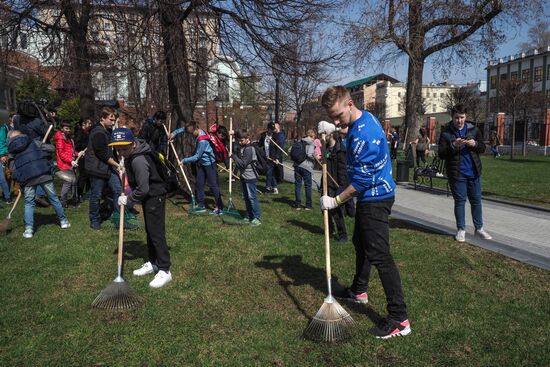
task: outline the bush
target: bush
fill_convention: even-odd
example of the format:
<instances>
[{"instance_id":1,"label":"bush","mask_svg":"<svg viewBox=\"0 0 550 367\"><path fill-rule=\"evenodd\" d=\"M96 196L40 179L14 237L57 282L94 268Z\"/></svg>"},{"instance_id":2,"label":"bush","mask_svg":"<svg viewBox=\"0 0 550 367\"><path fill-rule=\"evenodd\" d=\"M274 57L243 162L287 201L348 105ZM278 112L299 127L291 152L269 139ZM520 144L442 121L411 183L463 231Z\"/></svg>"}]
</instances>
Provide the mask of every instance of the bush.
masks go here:
<instances>
[{"instance_id":1,"label":"bush","mask_svg":"<svg viewBox=\"0 0 550 367\"><path fill-rule=\"evenodd\" d=\"M80 107L79 109L80 98L77 96L69 99L66 99L62 101L57 111L59 118L63 120L68 120L74 125L79 121L80 117Z\"/></svg>"}]
</instances>

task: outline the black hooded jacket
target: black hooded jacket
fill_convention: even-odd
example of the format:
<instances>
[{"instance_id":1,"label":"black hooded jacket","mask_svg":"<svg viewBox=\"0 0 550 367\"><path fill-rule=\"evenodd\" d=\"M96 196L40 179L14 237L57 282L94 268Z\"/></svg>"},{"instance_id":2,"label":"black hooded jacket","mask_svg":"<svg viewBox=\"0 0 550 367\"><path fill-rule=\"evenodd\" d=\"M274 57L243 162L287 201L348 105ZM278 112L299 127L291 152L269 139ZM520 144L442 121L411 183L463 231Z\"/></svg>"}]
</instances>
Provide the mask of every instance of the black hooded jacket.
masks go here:
<instances>
[{"instance_id":1,"label":"black hooded jacket","mask_svg":"<svg viewBox=\"0 0 550 367\"><path fill-rule=\"evenodd\" d=\"M456 149L453 145L453 143L457 138L458 132L452 121L443 126L440 135L438 145L438 156L446 161L446 170L448 178L453 179L460 177L460 149ZM482 164L479 154L485 152L486 148L481 132L472 122L466 121L467 131L466 138L474 138L477 144L473 147L468 147L471 154L474 165L474 169L479 177L482 171Z\"/></svg>"}]
</instances>

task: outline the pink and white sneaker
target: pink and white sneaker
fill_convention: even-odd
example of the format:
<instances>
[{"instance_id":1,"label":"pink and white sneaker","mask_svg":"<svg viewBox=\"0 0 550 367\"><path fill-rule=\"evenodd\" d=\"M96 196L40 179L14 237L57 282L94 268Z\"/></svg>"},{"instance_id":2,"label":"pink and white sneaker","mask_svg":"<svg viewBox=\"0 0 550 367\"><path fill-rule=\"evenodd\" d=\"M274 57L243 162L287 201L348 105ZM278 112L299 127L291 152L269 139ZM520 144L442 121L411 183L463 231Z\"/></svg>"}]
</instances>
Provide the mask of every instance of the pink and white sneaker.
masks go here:
<instances>
[{"instance_id":1,"label":"pink and white sneaker","mask_svg":"<svg viewBox=\"0 0 550 367\"><path fill-rule=\"evenodd\" d=\"M369 333L377 338L386 339L398 336L405 336L411 333L410 323L408 319L400 322L389 319L382 319L376 327L370 329Z\"/></svg>"}]
</instances>

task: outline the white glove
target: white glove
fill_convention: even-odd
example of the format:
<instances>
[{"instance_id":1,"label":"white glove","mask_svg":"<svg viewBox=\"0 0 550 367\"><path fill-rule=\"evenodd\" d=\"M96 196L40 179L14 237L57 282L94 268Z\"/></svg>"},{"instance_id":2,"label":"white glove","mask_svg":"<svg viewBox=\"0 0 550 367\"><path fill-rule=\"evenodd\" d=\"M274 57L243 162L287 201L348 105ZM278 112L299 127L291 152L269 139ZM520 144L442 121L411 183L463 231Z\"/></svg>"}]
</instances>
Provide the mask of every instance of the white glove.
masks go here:
<instances>
[{"instance_id":1,"label":"white glove","mask_svg":"<svg viewBox=\"0 0 550 367\"><path fill-rule=\"evenodd\" d=\"M118 197L118 205L121 206L126 206L127 204L127 197L126 195L122 195Z\"/></svg>"},{"instance_id":2,"label":"white glove","mask_svg":"<svg viewBox=\"0 0 550 367\"><path fill-rule=\"evenodd\" d=\"M325 121L320 121L318 124L318 132L319 134L323 133L330 134L336 131L337 129L335 125L329 122Z\"/></svg>"},{"instance_id":3,"label":"white glove","mask_svg":"<svg viewBox=\"0 0 550 367\"><path fill-rule=\"evenodd\" d=\"M335 198L334 197L326 196L322 196L320 199L320 204L321 210L325 210L326 209L330 210L335 208L339 206L338 205Z\"/></svg>"},{"instance_id":4,"label":"white glove","mask_svg":"<svg viewBox=\"0 0 550 367\"><path fill-rule=\"evenodd\" d=\"M78 167L78 162L75 160L71 161L72 168L73 167Z\"/></svg>"}]
</instances>

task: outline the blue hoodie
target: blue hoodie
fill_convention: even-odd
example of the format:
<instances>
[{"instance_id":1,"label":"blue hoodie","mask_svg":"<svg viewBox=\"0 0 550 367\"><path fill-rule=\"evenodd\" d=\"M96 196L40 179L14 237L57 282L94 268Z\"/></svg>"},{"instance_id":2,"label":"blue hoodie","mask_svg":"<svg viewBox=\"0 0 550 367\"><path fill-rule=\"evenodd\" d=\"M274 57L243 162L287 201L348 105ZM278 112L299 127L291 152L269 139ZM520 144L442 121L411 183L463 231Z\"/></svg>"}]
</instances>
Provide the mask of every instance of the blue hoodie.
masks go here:
<instances>
[{"instance_id":1,"label":"blue hoodie","mask_svg":"<svg viewBox=\"0 0 550 367\"><path fill-rule=\"evenodd\" d=\"M375 201L390 198L395 195L395 184L392 177L392 171L386 136L382 127L377 118L367 111L362 111L361 117L349 126L347 137L347 171L350 184L359 192L358 199L359 202Z\"/></svg>"}]
</instances>

